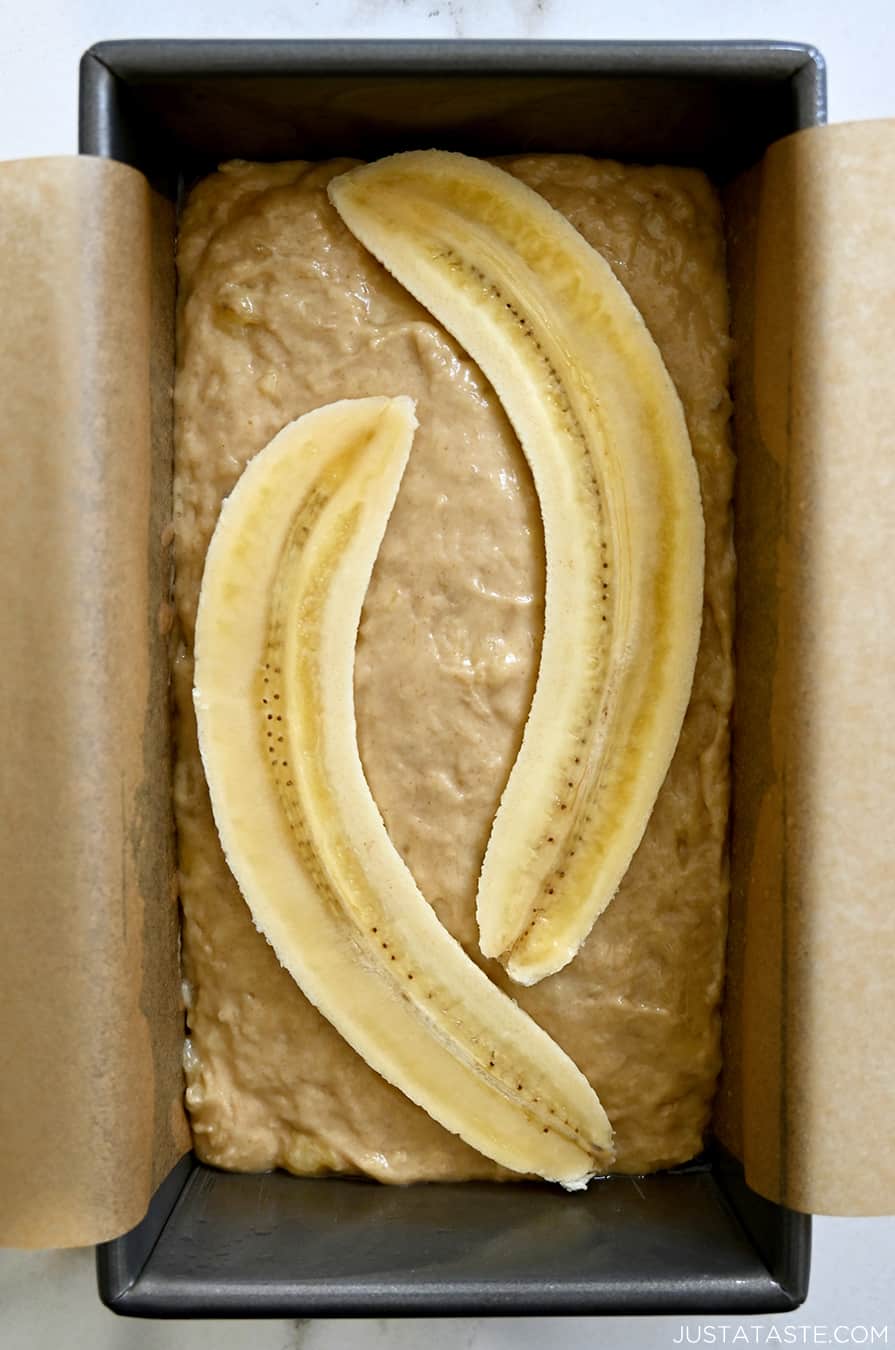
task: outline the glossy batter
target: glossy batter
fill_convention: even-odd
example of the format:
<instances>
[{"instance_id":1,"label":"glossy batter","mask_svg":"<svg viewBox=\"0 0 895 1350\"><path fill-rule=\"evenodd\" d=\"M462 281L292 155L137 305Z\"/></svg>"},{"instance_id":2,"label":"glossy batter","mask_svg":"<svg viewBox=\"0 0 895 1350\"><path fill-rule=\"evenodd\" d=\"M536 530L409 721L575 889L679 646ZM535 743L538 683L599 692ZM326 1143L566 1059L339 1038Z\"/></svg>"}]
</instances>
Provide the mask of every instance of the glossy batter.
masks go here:
<instances>
[{"instance_id":1,"label":"glossy batter","mask_svg":"<svg viewBox=\"0 0 895 1350\"><path fill-rule=\"evenodd\" d=\"M640 848L618 894L570 967L529 990L510 984L498 965L480 960L474 918L476 879L494 812L518 747L535 680L543 620L544 558L536 497L523 455L491 388L461 350L352 238L328 203L324 185L349 164L228 165L194 189L183 216L180 236L175 488L177 762L175 784L189 1033L185 1057L187 1099L198 1154L227 1169L366 1172L384 1181L509 1176L437 1125L368 1068L306 1001L255 928L220 851L199 758L191 699L193 630L204 556L220 506L245 464L287 421L336 398L407 393L416 399L420 429L364 606L354 689L362 760L391 837L443 922L465 947L571 1054L599 1092L615 1128L619 1171L638 1172L686 1160L701 1148L719 1064L719 1016L727 896L728 718L732 695L732 591L727 306L720 213L708 181L694 170L632 168L575 157L534 156L501 162L560 208L607 259L642 312L682 397L701 478L707 546L705 617L692 699L674 760Z\"/></svg>"}]
</instances>

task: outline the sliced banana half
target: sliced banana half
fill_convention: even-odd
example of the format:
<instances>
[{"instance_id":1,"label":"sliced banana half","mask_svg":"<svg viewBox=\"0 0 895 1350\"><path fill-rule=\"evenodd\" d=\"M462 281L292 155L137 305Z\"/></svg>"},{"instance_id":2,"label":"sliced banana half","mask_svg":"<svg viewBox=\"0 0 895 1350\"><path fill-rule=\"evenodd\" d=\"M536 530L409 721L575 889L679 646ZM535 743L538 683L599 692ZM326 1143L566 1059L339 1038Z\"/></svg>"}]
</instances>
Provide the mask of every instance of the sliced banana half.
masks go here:
<instances>
[{"instance_id":1,"label":"sliced banana half","mask_svg":"<svg viewBox=\"0 0 895 1350\"><path fill-rule=\"evenodd\" d=\"M353 685L354 654L363 599L411 447L416 421L410 399L366 398L326 406L287 425L247 467L222 509L207 555L198 611L194 695L202 757L223 849L257 926L308 998L371 1066L448 1129L505 1167L579 1188L612 1162L611 1127L594 1090L564 1051L480 970L442 926L391 842L365 779L357 745Z\"/></svg>"},{"instance_id":2,"label":"sliced banana half","mask_svg":"<svg viewBox=\"0 0 895 1350\"><path fill-rule=\"evenodd\" d=\"M701 626L704 536L699 484L681 404L659 352L638 311L602 257L539 195L498 167L460 155L433 151L402 154L350 171L330 182L330 198L350 230L463 345L495 386L531 467L543 520L546 562L545 626L538 679L519 754L496 814L480 877L477 911L482 953L500 958L515 981L531 985L568 964L617 889L641 839L678 740L692 682Z\"/></svg>"}]
</instances>

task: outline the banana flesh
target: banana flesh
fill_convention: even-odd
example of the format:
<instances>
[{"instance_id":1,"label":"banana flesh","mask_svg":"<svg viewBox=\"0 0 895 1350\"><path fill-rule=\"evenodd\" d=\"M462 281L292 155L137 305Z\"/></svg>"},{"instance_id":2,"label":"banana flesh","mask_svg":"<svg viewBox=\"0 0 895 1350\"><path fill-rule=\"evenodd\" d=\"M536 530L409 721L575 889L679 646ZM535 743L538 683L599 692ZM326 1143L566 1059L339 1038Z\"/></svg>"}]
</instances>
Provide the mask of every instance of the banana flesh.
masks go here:
<instances>
[{"instance_id":1,"label":"banana flesh","mask_svg":"<svg viewBox=\"0 0 895 1350\"><path fill-rule=\"evenodd\" d=\"M492 382L512 422L532 471L543 520L547 566L544 634L538 681L518 757L497 811L480 876L476 907L482 952L500 959L513 979L531 985L568 964L616 891L640 841L679 738L692 681L701 627L704 531L697 473L679 398L643 319L605 261L539 195L494 165L456 154L431 151L401 154L352 170L330 182L330 198L350 230L462 344Z\"/></svg>"},{"instance_id":2,"label":"banana flesh","mask_svg":"<svg viewBox=\"0 0 895 1350\"><path fill-rule=\"evenodd\" d=\"M357 748L353 687L354 650L365 592L408 456L416 423L410 399L369 398L345 401L311 412L283 429L249 465L225 503L207 554L198 610L194 696L202 757L223 849L257 926L305 994L370 1065L447 1128L505 1167L579 1188L611 1162L611 1128L593 1088L559 1046L487 978L441 925L392 844L366 782Z\"/></svg>"}]
</instances>

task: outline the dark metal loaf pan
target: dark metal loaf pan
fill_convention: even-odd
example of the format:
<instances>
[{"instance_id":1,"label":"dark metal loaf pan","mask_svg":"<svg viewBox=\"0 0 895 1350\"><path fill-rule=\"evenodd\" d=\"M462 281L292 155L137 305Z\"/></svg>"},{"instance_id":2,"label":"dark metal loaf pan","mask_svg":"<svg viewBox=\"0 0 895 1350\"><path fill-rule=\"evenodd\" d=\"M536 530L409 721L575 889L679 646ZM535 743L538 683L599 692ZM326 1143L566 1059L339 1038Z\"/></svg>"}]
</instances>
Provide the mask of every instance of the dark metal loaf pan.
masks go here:
<instances>
[{"instance_id":1,"label":"dark metal loaf pan","mask_svg":"<svg viewBox=\"0 0 895 1350\"><path fill-rule=\"evenodd\" d=\"M118 1313L159 1317L770 1312L797 1308L807 1293L811 1220L761 1199L745 1187L739 1165L714 1148L694 1165L641 1179L613 1178L571 1197L537 1185L420 1185L396 1190L360 1180L230 1175L185 1158L158 1190L146 1219L132 1232L97 1249L100 1297ZM698 165L722 183L756 161L773 139L826 120L823 61L811 47L770 43L409 42L137 41L102 43L86 53L81 66L80 151L130 162L176 201L184 183L229 157L266 159L365 156L429 145L487 154L542 150Z\"/></svg>"}]
</instances>

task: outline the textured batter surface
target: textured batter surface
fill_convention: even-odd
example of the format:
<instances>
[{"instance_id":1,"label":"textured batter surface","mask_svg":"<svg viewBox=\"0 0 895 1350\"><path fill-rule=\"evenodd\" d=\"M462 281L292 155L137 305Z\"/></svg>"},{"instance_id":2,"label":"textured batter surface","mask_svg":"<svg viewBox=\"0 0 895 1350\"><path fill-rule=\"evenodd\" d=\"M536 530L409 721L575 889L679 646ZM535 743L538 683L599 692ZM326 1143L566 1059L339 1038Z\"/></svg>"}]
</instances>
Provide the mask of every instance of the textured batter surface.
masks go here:
<instances>
[{"instance_id":1,"label":"textured batter surface","mask_svg":"<svg viewBox=\"0 0 895 1350\"><path fill-rule=\"evenodd\" d=\"M224 1168L363 1171L391 1181L496 1176L500 1170L443 1130L372 1072L309 1005L255 929L220 852L198 754L191 700L193 630L204 555L222 501L245 463L286 421L335 398L408 393L417 400L420 430L365 604L355 679L361 758L390 834L440 918L466 948L569 1052L596 1087L615 1127L620 1171L636 1172L687 1159L700 1149L719 1063L719 1015L727 886L728 716L732 695L732 588L727 309L718 202L702 175L688 170L631 168L574 157L536 156L502 162L551 201L608 260L644 315L682 397L701 478L707 535L705 617L693 694L682 737L642 844L617 896L570 967L530 990L512 986L496 963L480 962L474 916L476 879L496 806L516 753L536 676L543 612L543 550L536 498L523 456L489 385L442 330L349 235L326 200L325 183L348 164L229 165L194 189L184 214L180 237L175 489L178 738L175 789L190 1037L186 1052L187 1096L199 1156Z\"/></svg>"}]
</instances>

